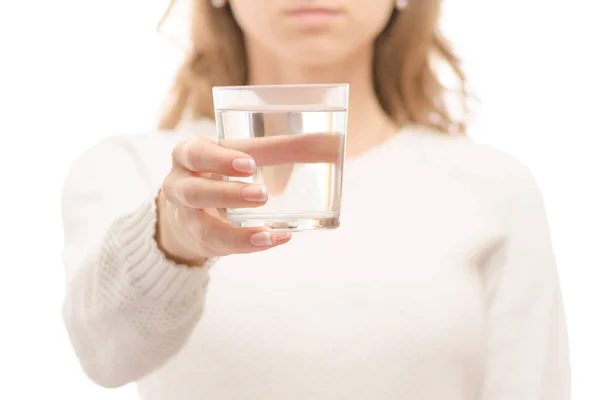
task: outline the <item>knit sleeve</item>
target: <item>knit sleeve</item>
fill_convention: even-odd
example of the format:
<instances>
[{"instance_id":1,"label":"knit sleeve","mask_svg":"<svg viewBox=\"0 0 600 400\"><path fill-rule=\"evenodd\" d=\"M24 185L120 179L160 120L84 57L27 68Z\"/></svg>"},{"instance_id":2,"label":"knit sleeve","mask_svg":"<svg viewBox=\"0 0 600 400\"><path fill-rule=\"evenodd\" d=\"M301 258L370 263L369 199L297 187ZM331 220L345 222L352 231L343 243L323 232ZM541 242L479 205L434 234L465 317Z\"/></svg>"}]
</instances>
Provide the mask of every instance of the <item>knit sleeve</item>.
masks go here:
<instances>
[{"instance_id":1,"label":"knit sleeve","mask_svg":"<svg viewBox=\"0 0 600 400\"><path fill-rule=\"evenodd\" d=\"M158 248L154 238L156 220L155 193L142 178L139 168L127 147L115 139L108 139L93 147L75 162L69 173L63 190L64 260L68 281L63 310L64 320L70 340L85 373L96 383L108 387L117 387L139 379L162 365L182 348L201 316L208 279L209 264L202 268L192 268L169 261Z\"/></svg>"},{"instance_id":2,"label":"knit sleeve","mask_svg":"<svg viewBox=\"0 0 600 400\"><path fill-rule=\"evenodd\" d=\"M529 170L519 164L516 168L512 165L505 171L509 177L507 185L500 185L507 190L507 211L505 217L508 233L503 245L490 260L484 271L484 282L487 299L487 346L481 400L566 400L570 398L570 372L566 324L561 293L543 200L537 184Z\"/></svg>"}]
</instances>

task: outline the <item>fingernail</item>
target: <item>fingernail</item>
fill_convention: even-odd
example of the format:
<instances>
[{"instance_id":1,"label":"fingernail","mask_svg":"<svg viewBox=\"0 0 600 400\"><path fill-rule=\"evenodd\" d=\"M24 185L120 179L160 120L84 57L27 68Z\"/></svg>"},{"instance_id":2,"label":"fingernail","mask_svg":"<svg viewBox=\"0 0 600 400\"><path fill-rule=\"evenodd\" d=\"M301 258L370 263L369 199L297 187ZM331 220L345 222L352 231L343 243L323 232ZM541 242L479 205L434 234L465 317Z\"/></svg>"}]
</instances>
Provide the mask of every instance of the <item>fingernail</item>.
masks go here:
<instances>
[{"instance_id":1,"label":"fingernail","mask_svg":"<svg viewBox=\"0 0 600 400\"><path fill-rule=\"evenodd\" d=\"M258 232L251 235L250 240L251 244L258 247L263 247L272 245L273 243L271 239L271 236L269 232Z\"/></svg>"},{"instance_id":2,"label":"fingernail","mask_svg":"<svg viewBox=\"0 0 600 400\"><path fill-rule=\"evenodd\" d=\"M244 187L241 191L241 196L243 200L250 202L261 202L265 201L267 197L267 193L266 188L262 185L252 185Z\"/></svg>"},{"instance_id":3,"label":"fingernail","mask_svg":"<svg viewBox=\"0 0 600 400\"><path fill-rule=\"evenodd\" d=\"M291 238L291 233L287 232L277 232L273 234L275 242L275 243L287 240L287 239Z\"/></svg>"},{"instance_id":4,"label":"fingernail","mask_svg":"<svg viewBox=\"0 0 600 400\"><path fill-rule=\"evenodd\" d=\"M285 232L276 232L272 233L268 232L259 232L254 234L250 238L250 242L254 245L258 247L262 247L269 246L275 243L276 244L279 242L285 241L291 237L291 233Z\"/></svg>"},{"instance_id":5,"label":"fingernail","mask_svg":"<svg viewBox=\"0 0 600 400\"><path fill-rule=\"evenodd\" d=\"M248 173L246 174L254 173L256 166L255 161L251 159L245 158L235 158L232 162L232 167L237 171L243 173Z\"/></svg>"}]
</instances>

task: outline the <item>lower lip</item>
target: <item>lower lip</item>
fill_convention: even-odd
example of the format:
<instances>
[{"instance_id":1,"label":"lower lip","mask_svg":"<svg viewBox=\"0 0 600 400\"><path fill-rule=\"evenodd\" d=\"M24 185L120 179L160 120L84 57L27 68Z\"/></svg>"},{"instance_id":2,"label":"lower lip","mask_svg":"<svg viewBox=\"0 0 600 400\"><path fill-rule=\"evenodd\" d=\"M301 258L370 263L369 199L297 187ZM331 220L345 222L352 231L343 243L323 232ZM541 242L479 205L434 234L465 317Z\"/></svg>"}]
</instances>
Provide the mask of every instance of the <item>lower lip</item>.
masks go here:
<instances>
[{"instance_id":1,"label":"lower lip","mask_svg":"<svg viewBox=\"0 0 600 400\"><path fill-rule=\"evenodd\" d=\"M315 23L324 22L328 22L340 16L342 14L338 11L322 10L302 10L288 13L287 16L297 21Z\"/></svg>"}]
</instances>

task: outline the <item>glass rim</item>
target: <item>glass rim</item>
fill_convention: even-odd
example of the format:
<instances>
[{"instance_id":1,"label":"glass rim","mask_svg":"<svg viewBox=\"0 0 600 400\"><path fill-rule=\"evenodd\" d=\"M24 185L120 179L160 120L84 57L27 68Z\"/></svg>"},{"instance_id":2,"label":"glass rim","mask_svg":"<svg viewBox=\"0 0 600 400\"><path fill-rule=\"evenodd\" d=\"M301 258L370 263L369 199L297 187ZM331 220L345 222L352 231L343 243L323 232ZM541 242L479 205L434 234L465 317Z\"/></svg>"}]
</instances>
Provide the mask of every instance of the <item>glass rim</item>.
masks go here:
<instances>
[{"instance_id":1,"label":"glass rim","mask_svg":"<svg viewBox=\"0 0 600 400\"><path fill-rule=\"evenodd\" d=\"M307 88L324 89L329 88L333 89L340 88L348 88L350 84L346 83L331 83L329 84L284 84L280 85L276 84L254 85L247 85L225 86L213 86L213 91L225 91L232 90L230 91L242 90L265 89L293 89L295 88L300 89Z\"/></svg>"}]
</instances>

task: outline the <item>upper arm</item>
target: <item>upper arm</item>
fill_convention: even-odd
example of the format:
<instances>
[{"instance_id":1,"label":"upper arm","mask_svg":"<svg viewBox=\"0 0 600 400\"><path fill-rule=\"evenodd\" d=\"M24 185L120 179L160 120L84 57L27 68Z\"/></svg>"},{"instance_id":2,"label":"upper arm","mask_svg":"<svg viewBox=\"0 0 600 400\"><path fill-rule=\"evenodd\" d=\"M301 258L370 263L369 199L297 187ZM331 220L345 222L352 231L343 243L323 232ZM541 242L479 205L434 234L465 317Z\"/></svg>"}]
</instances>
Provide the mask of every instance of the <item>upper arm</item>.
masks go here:
<instances>
[{"instance_id":1,"label":"upper arm","mask_svg":"<svg viewBox=\"0 0 600 400\"><path fill-rule=\"evenodd\" d=\"M104 234L112 223L120 216L133 211L152 194L152 190L140 173L138 163L126 141L122 138L114 137L102 141L89 149L74 162L68 173L64 184L62 196L62 215L64 234L63 260L69 280L73 277L82 261L101 244Z\"/></svg>"},{"instance_id":2,"label":"upper arm","mask_svg":"<svg viewBox=\"0 0 600 400\"><path fill-rule=\"evenodd\" d=\"M487 307L487 343L482 400L526 399L531 400L564 400L570 397L570 376L566 325L561 292L545 207L540 189L529 169L517 163L512 163L505 168L506 178L501 186L505 193L505 204L506 239L504 245L484 268L483 275Z\"/></svg>"}]
</instances>

